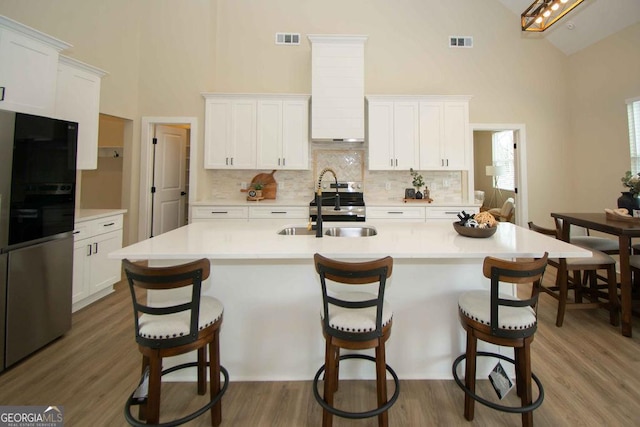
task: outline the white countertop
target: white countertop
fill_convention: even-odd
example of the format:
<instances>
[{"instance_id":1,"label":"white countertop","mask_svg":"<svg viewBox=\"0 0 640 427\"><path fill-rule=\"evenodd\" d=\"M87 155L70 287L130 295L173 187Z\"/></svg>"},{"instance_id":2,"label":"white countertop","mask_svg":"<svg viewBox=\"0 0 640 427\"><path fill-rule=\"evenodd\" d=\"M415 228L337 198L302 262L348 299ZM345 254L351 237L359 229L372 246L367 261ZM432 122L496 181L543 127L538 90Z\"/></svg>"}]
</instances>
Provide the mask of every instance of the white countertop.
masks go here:
<instances>
[{"instance_id":1,"label":"white countertop","mask_svg":"<svg viewBox=\"0 0 640 427\"><path fill-rule=\"evenodd\" d=\"M393 223L372 221L365 223L324 223L325 228L337 226L375 226L379 235L370 237L329 237L317 238L313 235L277 235L278 231L285 227L271 222L249 223L245 221L226 220L218 222L206 222L194 223L110 253L109 258L150 259L193 259L203 257L211 259L310 259L316 251L326 256L345 259L369 259L389 255L397 259L481 259L488 255L505 258L539 256L547 250L550 257L582 257L591 256L589 251L509 223L500 223L498 230L492 237L481 239L470 238L458 235L448 221L436 221L429 223ZM307 226L300 222L293 222L294 226Z\"/></svg>"},{"instance_id":2,"label":"white countertop","mask_svg":"<svg viewBox=\"0 0 640 427\"><path fill-rule=\"evenodd\" d=\"M307 199L265 199L258 201L249 201L245 199L227 199L205 200L190 202L190 206L308 206L313 197L312 195ZM449 202L433 201L432 203L424 202L404 202L403 198L379 199L367 199L365 195L365 204L372 207L381 206L418 206L429 207L468 206L479 207L483 204L477 204L459 201L457 202Z\"/></svg>"},{"instance_id":3,"label":"white countertop","mask_svg":"<svg viewBox=\"0 0 640 427\"><path fill-rule=\"evenodd\" d=\"M75 223L81 222L88 221L105 217L113 215L123 214L128 211L125 209L77 209L75 212Z\"/></svg>"}]
</instances>

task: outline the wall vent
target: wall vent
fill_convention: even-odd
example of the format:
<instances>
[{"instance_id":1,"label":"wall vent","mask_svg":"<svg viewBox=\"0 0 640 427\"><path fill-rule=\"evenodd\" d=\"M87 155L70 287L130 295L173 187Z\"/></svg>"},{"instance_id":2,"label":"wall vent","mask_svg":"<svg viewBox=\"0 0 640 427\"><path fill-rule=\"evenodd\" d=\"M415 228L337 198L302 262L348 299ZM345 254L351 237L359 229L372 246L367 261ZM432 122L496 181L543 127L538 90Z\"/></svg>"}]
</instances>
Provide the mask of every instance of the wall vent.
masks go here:
<instances>
[{"instance_id":1,"label":"wall vent","mask_svg":"<svg viewBox=\"0 0 640 427\"><path fill-rule=\"evenodd\" d=\"M300 33L276 33L275 38L275 44L294 45L299 45L300 43Z\"/></svg>"},{"instance_id":2,"label":"wall vent","mask_svg":"<svg viewBox=\"0 0 640 427\"><path fill-rule=\"evenodd\" d=\"M469 36L450 36L449 39L449 47L456 48L460 47L467 48L472 48L473 46L473 37Z\"/></svg>"}]
</instances>

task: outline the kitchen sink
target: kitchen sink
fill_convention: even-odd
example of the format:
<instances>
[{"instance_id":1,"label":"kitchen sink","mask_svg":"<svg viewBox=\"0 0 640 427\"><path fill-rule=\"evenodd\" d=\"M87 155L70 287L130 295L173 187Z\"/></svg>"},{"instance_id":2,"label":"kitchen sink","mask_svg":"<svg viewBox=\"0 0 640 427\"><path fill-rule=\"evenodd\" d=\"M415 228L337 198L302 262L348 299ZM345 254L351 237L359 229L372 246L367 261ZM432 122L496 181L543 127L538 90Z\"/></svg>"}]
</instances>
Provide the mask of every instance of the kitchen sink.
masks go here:
<instances>
[{"instance_id":1,"label":"kitchen sink","mask_svg":"<svg viewBox=\"0 0 640 427\"><path fill-rule=\"evenodd\" d=\"M301 226L297 227L287 227L280 230L277 234L282 235L315 235L317 231L313 230L308 230L306 226Z\"/></svg>"},{"instance_id":2,"label":"kitchen sink","mask_svg":"<svg viewBox=\"0 0 640 427\"><path fill-rule=\"evenodd\" d=\"M373 227L366 227L333 227L327 228L324 234L327 236L338 237L368 237L377 235L377 230Z\"/></svg>"}]
</instances>

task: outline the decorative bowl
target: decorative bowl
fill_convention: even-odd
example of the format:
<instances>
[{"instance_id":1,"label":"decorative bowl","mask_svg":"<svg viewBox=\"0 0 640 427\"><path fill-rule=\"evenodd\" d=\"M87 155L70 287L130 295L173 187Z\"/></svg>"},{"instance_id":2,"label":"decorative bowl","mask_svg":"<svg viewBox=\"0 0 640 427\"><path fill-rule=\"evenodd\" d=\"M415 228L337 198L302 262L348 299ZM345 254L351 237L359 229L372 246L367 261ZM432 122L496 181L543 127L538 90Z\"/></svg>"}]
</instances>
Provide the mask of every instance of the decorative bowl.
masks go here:
<instances>
[{"instance_id":1,"label":"decorative bowl","mask_svg":"<svg viewBox=\"0 0 640 427\"><path fill-rule=\"evenodd\" d=\"M497 229L497 225L493 227L487 228L482 228L466 227L461 224L457 221L452 224L457 233L463 236L475 238L486 238L491 236L495 233Z\"/></svg>"}]
</instances>

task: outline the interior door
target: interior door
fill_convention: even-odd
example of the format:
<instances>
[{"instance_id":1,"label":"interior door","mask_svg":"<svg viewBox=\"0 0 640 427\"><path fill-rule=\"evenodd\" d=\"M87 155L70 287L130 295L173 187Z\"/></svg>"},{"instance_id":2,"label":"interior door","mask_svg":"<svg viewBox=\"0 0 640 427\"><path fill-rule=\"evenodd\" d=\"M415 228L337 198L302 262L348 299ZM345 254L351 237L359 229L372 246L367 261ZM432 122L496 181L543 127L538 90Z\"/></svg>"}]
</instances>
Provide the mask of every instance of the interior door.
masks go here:
<instances>
[{"instance_id":1,"label":"interior door","mask_svg":"<svg viewBox=\"0 0 640 427\"><path fill-rule=\"evenodd\" d=\"M161 234L179 227L185 224L185 207L186 191L185 187L186 151L186 129L168 126L157 125L155 129L155 137L157 142L154 148L155 152L154 159L154 185L155 191L153 195L152 214L152 236Z\"/></svg>"}]
</instances>

